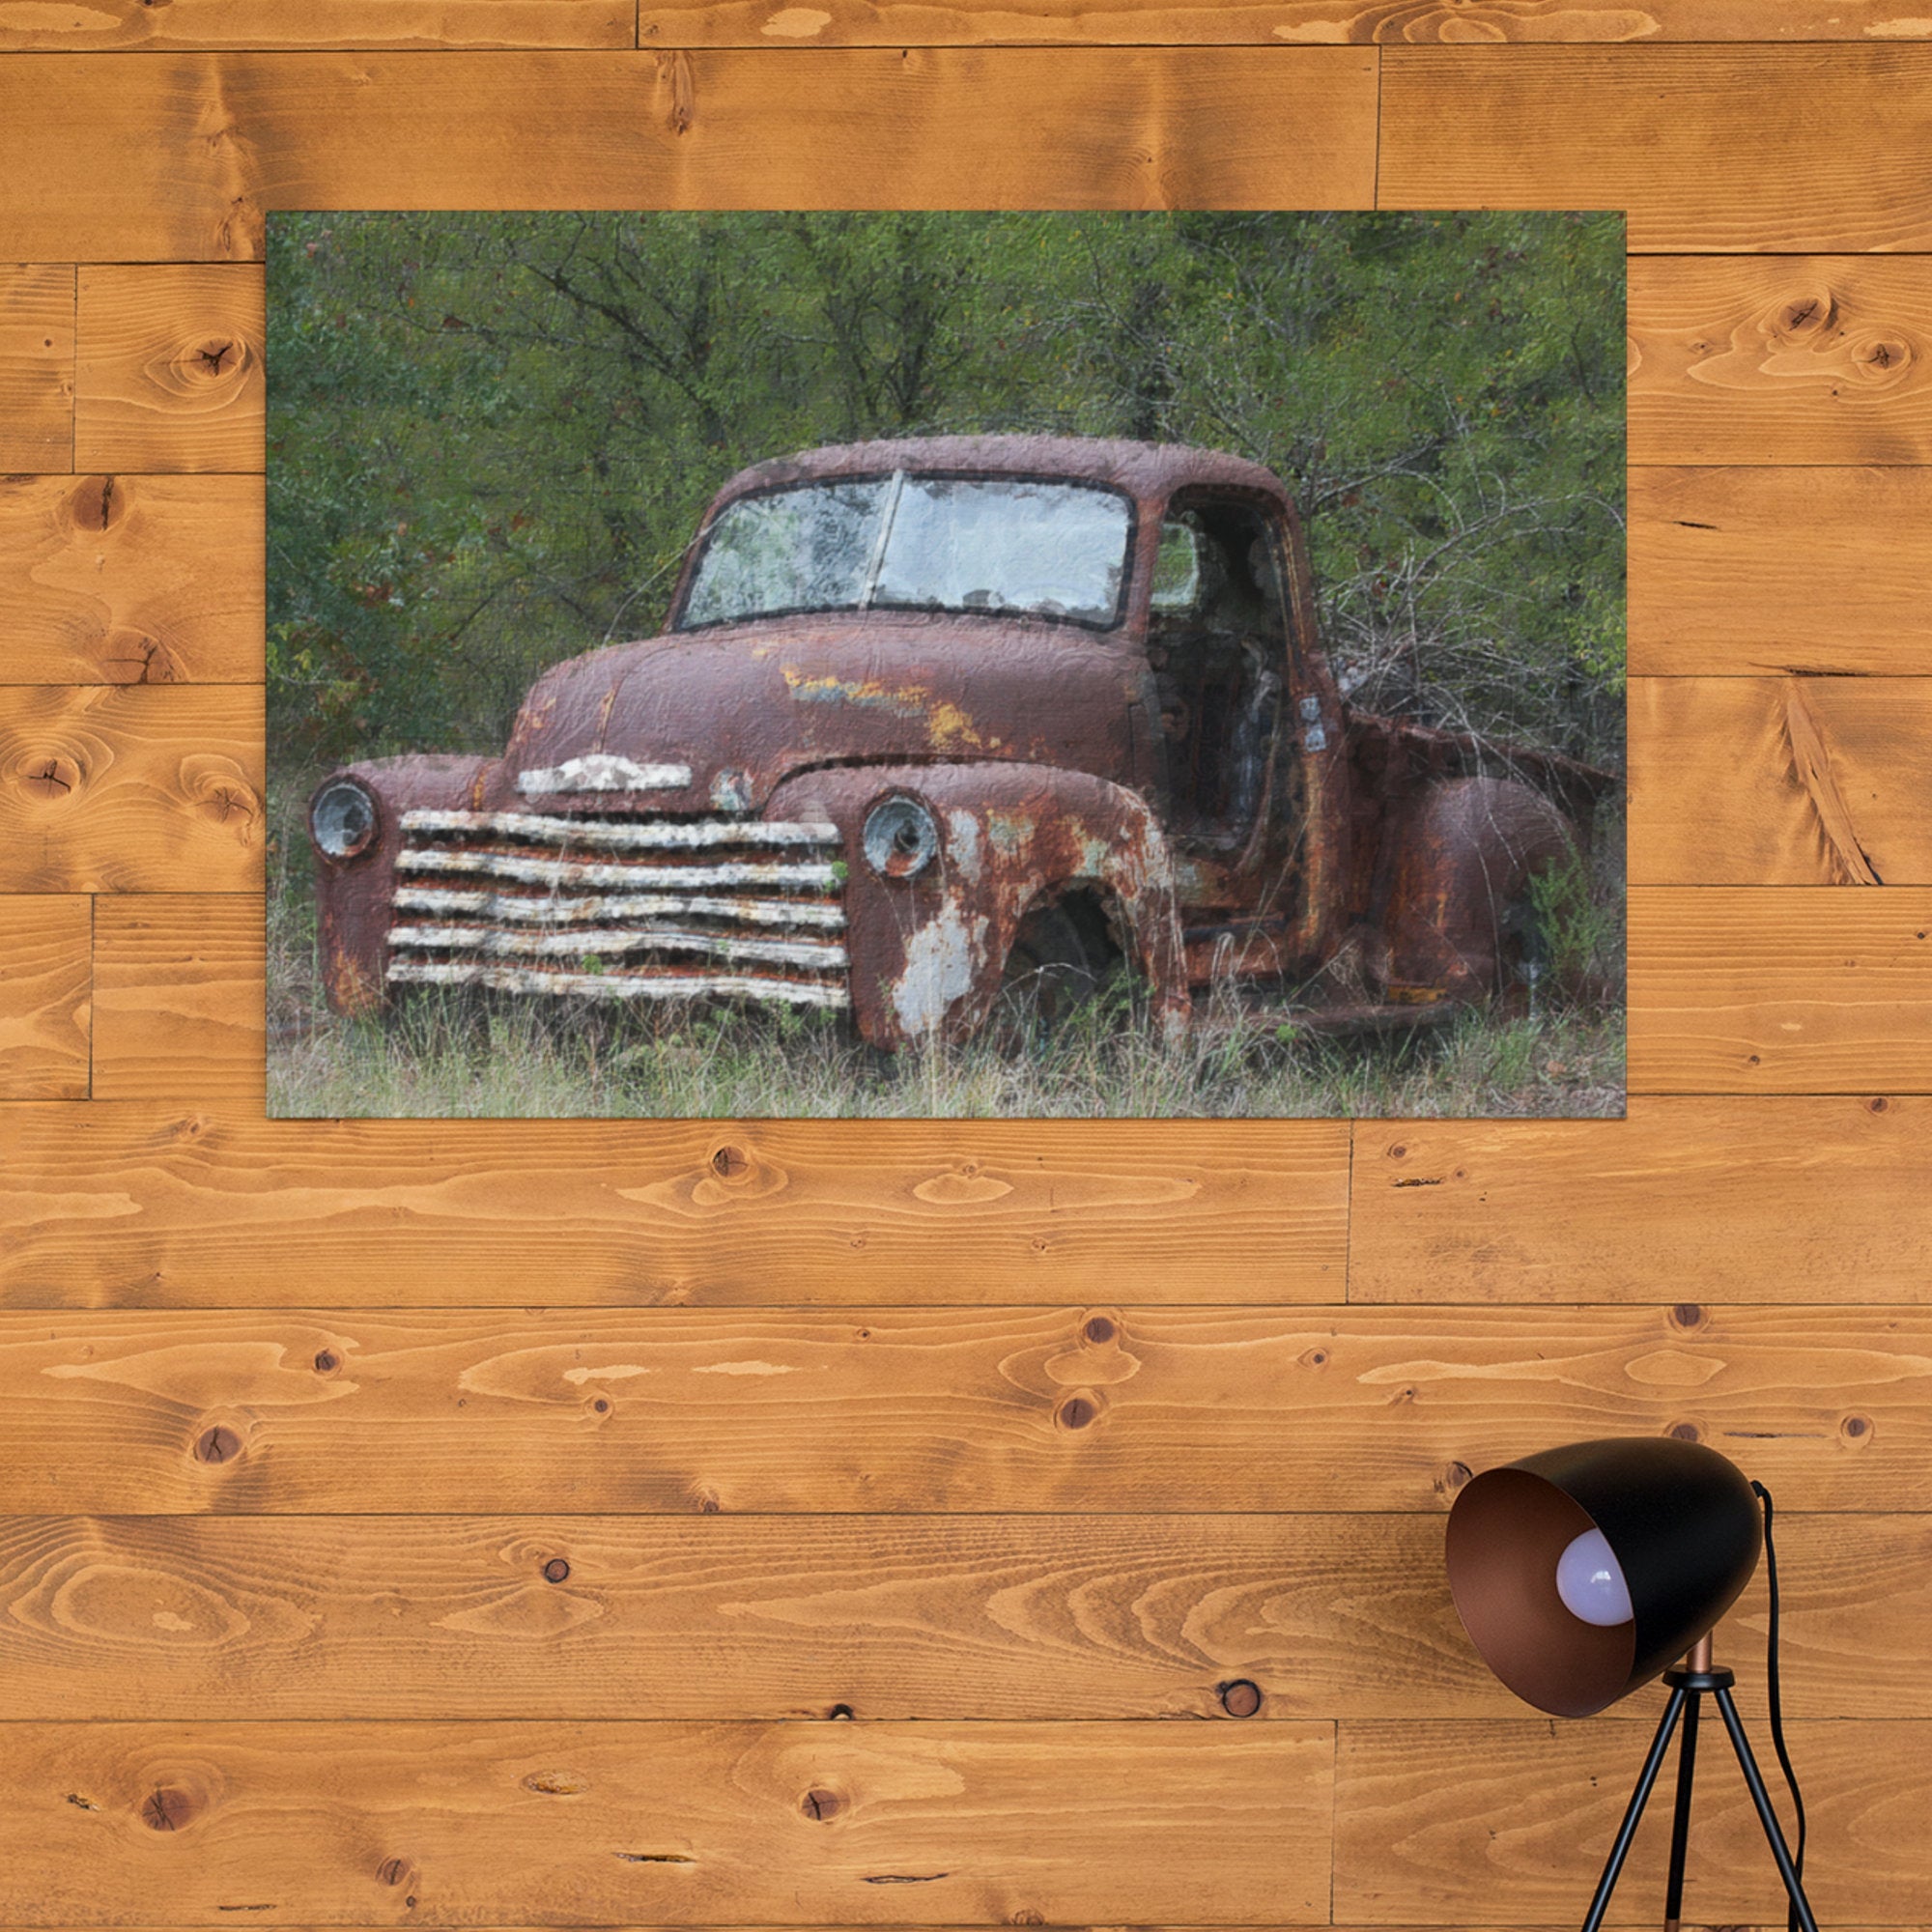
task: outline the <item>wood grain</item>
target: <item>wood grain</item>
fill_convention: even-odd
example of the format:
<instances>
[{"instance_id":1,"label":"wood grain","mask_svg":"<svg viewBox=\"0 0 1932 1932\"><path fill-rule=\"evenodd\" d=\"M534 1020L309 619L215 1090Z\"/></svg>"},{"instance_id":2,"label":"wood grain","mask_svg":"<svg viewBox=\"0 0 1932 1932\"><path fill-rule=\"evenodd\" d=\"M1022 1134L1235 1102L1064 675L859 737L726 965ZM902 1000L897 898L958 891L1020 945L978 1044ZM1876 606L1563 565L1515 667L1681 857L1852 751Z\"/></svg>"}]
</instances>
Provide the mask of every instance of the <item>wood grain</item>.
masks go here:
<instances>
[{"instance_id":1,"label":"wood grain","mask_svg":"<svg viewBox=\"0 0 1932 1932\"><path fill-rule=\"evenodd\" d=\"M0 1115L0 1163L13 1184L0 1209L0 1282L13 1305L387 1305L428 1293L440 1302L519 1306L537 1299L579 1304L820 1302L1027 1302L1134 1288L1146 1298L1272 1302L1339 1299L1345 1264L1349 1138L1345 1122L1272 1122L1264 1139L1236 1123L1094 1122L1072 1136L1047 1122L263 1122L244 1106L227 1112L99 1102L78 1122L52 1109Z\"/></svg>"},{"instance_id":2,"label":"wood grain","mask_svg":"<svg viewBox=\"0 0 1932 1932\"><path fill-rule=\"evenodd\" d=\"M1338 1742L1335 1918L1368 1924L1431 1925L1554 1919L1587 1902L1642 1760L1641 1747L1621 1723L1363 1723L1343 1726ZM1910 1921L1919 1917L1932 1872L1932 1727L1920 1722L1795 1723L1788 1732L1812 1825L1805 1884L1821 1923ZM1780 1923L1784 1893L1720 1726L1712 1719L1701 1733L1684 1912L1698 1924ZM1645 1923L1663 1895L1669 1812L1667 1785L1653 1804L1612 1907L1612 1922ZM1782 1796L1765 1728L1752 1741L1771 1770L1775 1803Z\"/></svg>"},{"instance_id":3,"label":"wood grain","mask_svg":"<svg viewBox=\"0 0 1932 1932\"><path fill-rule=\"evenodd\" d=\"M1678 1294L1693 1302L1764 1301L1833 1308L1865 1300L1919 1301L1929 1291L1923 1257L1932 1241L1932 1198L1923 1181L1932 1157L1932 1106L1875 1094L1861 1098L1633 1101L1627 1122L1432 1122L1357 1123L1351 1202L1350 1298L1370 1302L1654 1301ZM1796 902L1790 894L1764 895L1775 911Z\"/></svg>"},{"instance_id":4,"label":"wood grain","mask_svg":"<svg viewBox=\"0 0 1932 1932\"><path fill-rule=\"evenodd\" d=\"M77 0L70 7L14 3L0 7L0 50L33 51L217 47L278 48L326 47L632 47L635 43L635 7L624 0Z\"/></svg>"},{"instance_id":5,"label":"wood grain","mask_svg":"<svg viewBox=\"0 0 1932 1932\"><path fill-rule=\"evenodd\" d=\"M1633 884L1854 885L1919 886L1932 881L1932 827L1923 806L1932 785L1932 677L1803 677L1769 679L1634 679L1630 687L1631 753L1629 868Z\"/></svg>"},{"instance_id":6,"label":"wood grain","mask_svg":"<svg viewBox=\"0 0 1932 1932\"><path fill-rule=\"evenodd\" d=\"M74 344L74 270L67 266L0 265L0 469L70 469L72 466L72 416Z\"/></svg>"},{"instance_id":7,"label":"wood grain","mask_svg":"<svg viewBox=\"0 0 1932 1932\"><path fill-rule=\"evenodd\" d=\"M1910 159L1926 139L1925 102L1932 94L1932 47L1889 42L1886 44L1517 48L1384 49L1378 206L1397 208L1614 208L1626 211L1632 251L1794 253L1924 248L1932 244L1932 179Z\"/></svg>"},{"instance_id":8,"label":"wood grain","mask_svg":"<svg viewBox=\"0 0 1932 1932\"><path fill-rule=\"evenodd\" d=\"M1871 1093L1882 1084L1894 1095L1932 1090L1932 891L1918 888L1853 894L1821 888L1771 894L1738 890L1632 892L1629 1081L1633 1092Z\"/></svg>"},{"instance_id":9,"label":"wood grain","mask_svg":"<svg viewBox=\"0 0 1932 1932\"><path fill-rule=\"evenodd\" d=\"M0 1101L86 1098L89 1089L90 902L82 896L0 896Z\"/></svg>"},{"instance_id":10,"label":"wood grain","mask_svg":"<svg viewBox=\"0 0 1932 1932\"><path fill-rule=\"evenodd\" d=\"M1442 1572L1440 1516L1172 1516L1103 1518L568 1518L102 1519L14 1517L1 1522L0 1702L12 1719L1103 1719L1183 1717L1227 1721L1520 1716L1461 1631ZM1932 1529L1924 1516L1779 1516L1784 1645L1793 1717L1932 1717ZM1762 1649L1766 1597L1761 1577L1724 1626L1727 1656ZM1747 1671L1746 1721L1761 1721L1759 1671ZM1616 1708L1634 1724L1655 1721L1647 1701Z\"/></svg>"},{"instance_id":11,"label":"wood grain","mask_svg":"<svg viewBox=\"0 0 1932 1932\"><path fill-rule=\"evenodd\" d=\"M1328 1725L1247 1724L10 1724L0 1807L0 1902L18 1924L172 1922L210 1926L247 1922L495 1924L525 1918L549 1924L900 1922L917 1906L945 1923L1124 1922L1135 1914L1213 1923L1326 1922L1334 1746Z\"/></svg>"},{"instance_id":12,"label":"wood grain","mask_svg":"<svg viewBox=\"0 0 1932 1932\"><path fill-rule=\"evenodd\" d=\"M93 1094L96 1098L132 1099L179 1096L261 1103L265 1091L263 998L264 922L262 900L254 895L125 895L99 900L95 915Z\"/></svg>"},{"instance_id":13,"label":"wood grain","mask_svg":"<svg viewBox=\"0 0 1932 1932\"><path fill-rule=\"evenodd\" d=\"M1932 460L1932 260L1814 256L1760 260L1634 258L1629 263L1630 369L1628 382L1630 452L1634 462L1656 464L1911 465Z\"/></svg>"},{"instance_id":14,"label":"wood grain","mask_svg":"<svg viewBox=\"0 0 1932 1932\"><path fill-rule=\"evenodd\" d=\"M120 475L0 477L0 582L8 586L8 618L0 654L0 682L29 684L259 682L263 675L265 505L260 477Z\"/></svg>"},{"instance_id":15,"label":"wood grain","mask_svg":"<svg viewBox=\"0 0 1932 1932\"><path fill-rule=\"evenodd\" d=\"M914 207L1364 207L1374 197L1378 55L1344 47L1111 52L1103 49L917 50L881 50L438 54L50 54L0 67L0 178L15 185L0 214L0 255L113 261L242 259L259 256L266 210L355 208ZM159 346L169 358L203 345L173 337Z\"/></svg>"},{"instance_id":16,"label":"wood grain","mask_svg":"<svg viewBox=\"0 0 1932 1932\"><path fill-rule=\"evenodd\" d=\"M1630 474L1629 668L1635 675L1932 674L1932 626L1928 626L1925 588L1932 567L1932 473L1918 469L1638 468ZM1638 725L1632 740L1639 755L1651 748L1659 720Z\"/></svg>"},{"instance_id":17,"label":"wood grain","mask_svg":"<svg viewBox=\"0 0 1932 1932\"><path fill-rule=\"evenodd\" d=\"M1034 1514L1276 1509L1444 1511L1468 1474L1552 1441L1668 1432L1691 1435L1746 1461L1791 1509L1932 1509L1932 1318L1922 1306L1725 1307L1687 1301L1664 1308L1249 1310L1154 1307L809 1311L578 1310L34 1315L0 1318L0 1508L35 1514L464 1513L479 1504L513 1512ZM1689 1293L1680 1276L1657 1275L1647 1292Z\"/></svg>"},{"instance_id":18,"label":"wood grain","mask_svg":"<svg viewBox=\"0 0 1932 1932\"><path fill-rule=\"evenodd\" d=\"M1308 43L1700 41L1911 39L1926 34L1925 22L1898 15L1897 0L1837 0L1837 5L1786 5L1771 15L1750 0L1646 0L1637 5L1595 4L1586 0L1121 0L1102 10L1077 7L1068 0L1010 0L999 7L932 4L930 0L834 0L810 8L767 0L689 0L634 8L602 0L469 0L461 7L394 4L396 0L327 0L298 9L284 0L175 0L163 9L136 0L92 0L67 8L38 8L19 1L0 17L0 50L378 47L630 47L636 35L650 47L1051 44L1193 45Z\"/></svg>"},{"instance_id":19,"label":"wood grain","mask_svg":"<svg viewBox=\"0 0 1932 1932\"><path fill-rule=\"evenodd\" d=\"M263 698L260 687L139 685L125 687L0 687L0 892L260 891L262 846Z\"/></svg>"},{"instance_id":20,"label":"wood grain","mask_svg":"<svg viewBox=\"0 0 1932 1932\"><path fill-rule=\"evenodd\" d=\"M1918 37L1932 31L1924 21L1899 17L1896 0L1850 0L1848 5L1782 5L1773 14L1751 0L1643 0L1634 6L1589 0L1120 0L1094 9L1067 0L1008 0L1000 6L945 5L929 0L828 0L807 8L768 0L648 0L639 10L639 30L642 45L827 45L1051 43L1074 44L1386 43L1692 40L1788 41Z\"/></svg>"},{"instance_id":21,"label":"wood grain","mask_svg":"<svg viewBox=\"0 0 1932 1932\"><path fill-rule=\"evenodd\" d=\"M77 270L77 370L74 419L74 467L85 469L260 470L264 465L266 389L264 374L265 285L261 270L245 263L160 267L88 264Z\"/></svg>"}]
</instances>

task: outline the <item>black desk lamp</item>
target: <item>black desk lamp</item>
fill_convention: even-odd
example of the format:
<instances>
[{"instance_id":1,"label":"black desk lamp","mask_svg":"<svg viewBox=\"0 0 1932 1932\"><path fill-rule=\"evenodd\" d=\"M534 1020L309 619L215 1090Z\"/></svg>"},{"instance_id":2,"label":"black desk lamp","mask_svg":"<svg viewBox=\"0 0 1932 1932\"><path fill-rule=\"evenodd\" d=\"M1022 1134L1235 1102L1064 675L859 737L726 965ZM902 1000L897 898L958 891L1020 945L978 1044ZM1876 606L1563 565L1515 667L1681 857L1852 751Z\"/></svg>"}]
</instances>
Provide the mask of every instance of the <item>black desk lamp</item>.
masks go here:
<instances>
[{"instance_id":1,"label":"black desk lamp","mask_svg":"<svg viewBox=\"0 0 1932 1932\"><path fill-rule=\"evenodd\" d=\"M1711 1694L1727 1729L1790 1901L1790 1932L1818 1932L1803 1885L1804 1811L1783 1742L1776 1671L1777 1603L1775 1553L1770 1560L1772 1613L1769 1685L1775 1744L1799 1811L1799 1853L1793 1861L1732 1700L1733 1672L1712 1665L1711 1632L1749 1580L1769 1534L1772 1497L1715 1450L1666 1436L1596 1440L1543 1452L1479 1475L1461 1491L1448 1522L1446 1561L1455 1606L1484 1662L1509 1689L1541 1711L1567 1717L1592 1716L1662 1673L1671 1693L1582 1928L1598 1932L1673 1733L1683 1719L1666 1905L1666 1932L1678 1932L1700 1699Z\"/></svg>"}]
</instances>

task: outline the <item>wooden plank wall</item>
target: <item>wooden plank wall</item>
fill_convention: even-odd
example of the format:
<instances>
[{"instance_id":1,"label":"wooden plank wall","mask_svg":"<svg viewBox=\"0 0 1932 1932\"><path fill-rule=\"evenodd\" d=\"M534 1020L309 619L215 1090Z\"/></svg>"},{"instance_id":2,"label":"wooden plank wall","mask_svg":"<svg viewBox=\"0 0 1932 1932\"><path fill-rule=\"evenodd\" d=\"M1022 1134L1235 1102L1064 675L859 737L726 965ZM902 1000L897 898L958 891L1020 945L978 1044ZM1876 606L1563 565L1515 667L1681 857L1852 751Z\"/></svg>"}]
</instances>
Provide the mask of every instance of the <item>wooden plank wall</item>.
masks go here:
<instances>
[{"instance_id":1,"label":"wooden plank wall","mask_svg":"<svg viewBox=\"0 0 1932 1932\"><path fill-rule=\"evenodd\" d=\"M1829 1926L1932 1926L1932 23L1892 0L0 0L0 1925L1549 1925L1576 1923L1656 1706L1648 1694L1589 1724L1540 1722L1489 1681L1459 1635L1438 1570L1440 1516L1470 1470L1551 1440L1662 1430L1719 1445L1776 1487L1785 1517L1792 1742L1812 1804L1814 1897ZM1629 1122L1173 1124L268 1123L262 1117L263 213L271 208L878 204L1625 208L1631 258L1632 1059ZM1698 1924L1783 1923L1738 1784L1709 1752L1688 1916ZM1762 1740L1760 1583L1725 1634ZM1612 1918L1655 1922L1663 1824L1653 1820Z\"/></svg>"}]
</instances>

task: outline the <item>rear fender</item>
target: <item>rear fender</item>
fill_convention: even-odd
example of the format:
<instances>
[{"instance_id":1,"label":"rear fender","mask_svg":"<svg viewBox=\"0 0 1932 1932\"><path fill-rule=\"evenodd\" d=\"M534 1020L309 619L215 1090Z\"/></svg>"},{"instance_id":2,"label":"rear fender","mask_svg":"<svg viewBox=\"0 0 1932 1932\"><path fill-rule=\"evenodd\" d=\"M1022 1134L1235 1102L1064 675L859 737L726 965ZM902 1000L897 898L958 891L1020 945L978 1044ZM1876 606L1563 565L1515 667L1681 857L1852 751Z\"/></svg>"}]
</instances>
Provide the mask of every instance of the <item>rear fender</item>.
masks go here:
<instances>
[{"instance_id":1,"label":"rear fender","mask_svg":"<svg viewBox=\"0 0 1932 1932\"><path fill-rule=\"evenodd\" d=\"M1014 935L1029 910L1077 888L1092 890L1105 904L1127 960L1147 982L1165 1030L1184 1030L1189 1009L1177 900L1166 840L1140 796L1095 776L1024 762L820 769L786 781L765 808L770 817L820 819L838 826L845 849L847 935L854 1017L864 1038L887 1050L932 1038L964 1039L983 1024L999 992ZM865 857L863 833L874 807L895 796L923 804L938 826L938 849L918 876L883 878Z\"/></svg>"},{"instance_id":2,"label":"rear fender","mask_svg":"<svg viewBox=\"0 0 1932 1932\"><path fill-rule=\"evenodd\" d=\"M1582 849L1578 828L1553 801L1530 785L1500 780L1471 777L1434 783L1417 795L1405 817L1385 923L1389 950L1388 991L1390 999L1481 1001L1500 989L1509 962L1508 914L1526 892L1531 878Z\"/></svg>"}]
</instances>

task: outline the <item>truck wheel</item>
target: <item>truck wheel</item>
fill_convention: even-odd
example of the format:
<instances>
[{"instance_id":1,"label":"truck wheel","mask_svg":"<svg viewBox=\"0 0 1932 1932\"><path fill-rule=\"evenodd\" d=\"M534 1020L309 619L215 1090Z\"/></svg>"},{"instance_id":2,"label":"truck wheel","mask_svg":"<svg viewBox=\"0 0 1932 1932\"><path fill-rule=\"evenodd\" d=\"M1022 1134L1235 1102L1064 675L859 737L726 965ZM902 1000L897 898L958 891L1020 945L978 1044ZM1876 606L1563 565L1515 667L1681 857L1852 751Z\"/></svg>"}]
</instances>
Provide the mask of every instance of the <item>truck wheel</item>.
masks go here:
<instances>
[{"instance_id":1,"label":"truck wheel","mask_svg":"<svg viewBox=\"0 0 1932 1932\"><path fill-rule=\"evenodd\" d=\"M1061 1022L1097 990L1118 958L1098 904L1084 895L1035 907L1023 919L1009 950L1003 974L1001 1005L1015 1015L1029 1012L1050 1027Z\"/></svg>"}]
</instances>

